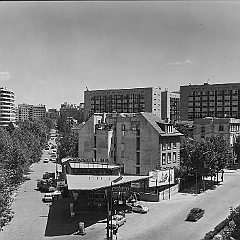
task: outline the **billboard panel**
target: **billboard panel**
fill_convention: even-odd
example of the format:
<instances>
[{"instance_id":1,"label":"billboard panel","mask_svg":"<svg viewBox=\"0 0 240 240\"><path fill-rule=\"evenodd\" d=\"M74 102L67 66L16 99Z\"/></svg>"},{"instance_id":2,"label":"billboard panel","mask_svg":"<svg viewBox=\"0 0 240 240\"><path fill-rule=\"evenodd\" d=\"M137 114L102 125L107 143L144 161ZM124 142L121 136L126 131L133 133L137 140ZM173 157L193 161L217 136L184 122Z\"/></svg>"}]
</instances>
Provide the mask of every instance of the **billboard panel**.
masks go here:
<instances>
[{"instance_id":1,"label":"billboard panel","mask_svg":"<svg viewBox=\"0 0 240 240\"><path fill-rule=\"evenodd\" d=\"M162 185L174 184L174 169L169 169L167 170L154 170L149 172L149 176L153 176L149 179L149 187L164 186Z\"/></svg>"}]
</instances>

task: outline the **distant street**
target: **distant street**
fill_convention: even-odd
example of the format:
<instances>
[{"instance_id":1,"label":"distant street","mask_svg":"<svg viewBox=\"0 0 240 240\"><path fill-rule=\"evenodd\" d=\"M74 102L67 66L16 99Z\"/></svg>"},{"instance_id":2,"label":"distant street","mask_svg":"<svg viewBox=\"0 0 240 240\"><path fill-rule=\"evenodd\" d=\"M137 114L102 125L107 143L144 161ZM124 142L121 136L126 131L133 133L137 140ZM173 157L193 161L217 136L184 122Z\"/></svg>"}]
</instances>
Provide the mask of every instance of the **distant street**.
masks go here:
<instances>
[{"instance_id":1,"label":"distant street","mask_svg":"<svg viewBox=\"0 0 240 240\"><path fill-rule=\"evenodd\" d=\"M149 207L149 212L145 214L132 213L126 215L127 222L118 229L118 240L125 240L129 239L134 240L146 239L157 240L199 240L204 237L205 233L211 230L228 215L230 206L237 207L240 203L240 193L239 189L240 177L240 171L228 171L224 177L224 183L218 186L216 190L210 190L197 196L196 195L177 193L168 200L162 201L158 203L143 202L143 204ZM69 226L64 224L65 218L67 222L67 216L60 213L61 219L52 219L49 214L49 204L43 203L41 199L44 194L34 190L36 187L36 180L42 177L43 172L48 171L55 171L55 165L51 162L44 164L42 160L40 163L34 164L30 176L31 180L27 181L22 185L16 198L13 203L12 208L15 213L14 217L10 224L4 228L0 235L0 240L30 240L35 239L39 240L50 239L68 240L81 239L98 240L103 239L106 235L106 221L101 221L94 223L90 226L86 227L86 236L81 236L73 235L73 231L67 234L61 235L62 230L60 226ZM189 211L193 207L201 207L205 209L205 213L202 219L196 222L186 222L185 219ZM56 228L53 232L59 229L59 235L49 235L48 232L51 231L51 226ZM42 159L50 155L44 151ZM69 225L73 224L77 226L79 222L74 222ZM88 214L88 218L92 218L92 214ZM78 212L80 219L82 214Z\"/></svg>"}]
</instances>

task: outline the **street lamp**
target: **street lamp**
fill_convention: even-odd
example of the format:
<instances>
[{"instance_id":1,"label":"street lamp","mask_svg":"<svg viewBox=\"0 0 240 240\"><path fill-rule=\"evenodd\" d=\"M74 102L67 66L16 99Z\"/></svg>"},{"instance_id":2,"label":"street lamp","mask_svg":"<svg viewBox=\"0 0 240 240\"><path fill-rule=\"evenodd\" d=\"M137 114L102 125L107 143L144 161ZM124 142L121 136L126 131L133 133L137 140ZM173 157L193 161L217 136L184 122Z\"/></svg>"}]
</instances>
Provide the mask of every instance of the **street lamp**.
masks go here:
<instances>
[{"instance_id":1,"label":"street lamp","mask_svg":"<svg viewBox=\"0 0 240 240\"><path fill-rule=\"evenodd\" d=\"M109 203L108 194L106 194L107 196L107 240L112 239L113 235L112 228L112 204L113 206L112 201L112 185L113 183L117 183L119 181L123 179L123 176L119 176L119 177L111 181L111 194L110 203L111 201L110 209L111 225L111 237L109 237ZM106 193L108 192L106 189Z\"/></svg>"}]
</instances>

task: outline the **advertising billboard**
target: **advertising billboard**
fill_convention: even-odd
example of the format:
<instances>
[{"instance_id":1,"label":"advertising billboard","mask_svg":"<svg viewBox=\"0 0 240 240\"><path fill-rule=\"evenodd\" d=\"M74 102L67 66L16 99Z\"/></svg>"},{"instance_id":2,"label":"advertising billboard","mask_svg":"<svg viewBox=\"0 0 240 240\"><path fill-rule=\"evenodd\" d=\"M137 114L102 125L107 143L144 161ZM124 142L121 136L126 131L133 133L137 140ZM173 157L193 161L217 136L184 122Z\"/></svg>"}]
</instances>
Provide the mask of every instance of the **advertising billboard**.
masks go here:
<instances>
[{"instance_id":1,"label":"advertising billboard","mask_svg":"<svg viewBox=\"0 0 240 240\"><path fill-rule=\"evenodd\" d=\"M174 184L174 169L170 169L166 170L153 170L149 172L149 176L151 176L151 178L149 180L149 187L164 186L162 185Z\"/></svg>"}]
</instances>

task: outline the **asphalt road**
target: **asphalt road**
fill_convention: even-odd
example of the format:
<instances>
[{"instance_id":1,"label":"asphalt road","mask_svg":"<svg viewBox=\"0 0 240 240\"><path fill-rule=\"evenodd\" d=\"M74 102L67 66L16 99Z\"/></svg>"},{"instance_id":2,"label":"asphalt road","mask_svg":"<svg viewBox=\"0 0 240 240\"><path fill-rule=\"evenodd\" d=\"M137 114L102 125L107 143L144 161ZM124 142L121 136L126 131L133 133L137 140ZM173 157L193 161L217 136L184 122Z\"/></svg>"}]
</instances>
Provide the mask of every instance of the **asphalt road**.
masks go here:
<instances>
[{"instance_id":1,"label":"asphalt road","mask_svg":"<svg viewBox=\"0 0 240 240\"><path fill-rule=\"evenodd\" d=\"M197 195L190 195L178 193L169 200L167 200L157 203L146 203L150 210L146 215L138 215L138 217L134 214L128 215L126 224L119 229L118 240L128 239L135 240L143 239L160 240L199 240L203 238L206 233L212 230L218 224L228 216L230 207L231 206L235 207L240 205L240 171L230 171L224 175L224 182L214 190L209 190L204 193ZM199 207L205 209L205 213L203 217L196 222L189 222L184 220L192 207Z\"/></svg>"},{"instance_id":2,"label":"asphalt road","mask_svg":"<svg viewBox=\"0 0 240 240\"><path fill-rule=\"evenodd\" d=\"M148 206L150 210L147 214L130 213L126 215L127 222L118 229L118 240L143 240L147 239L156 240L200 240L205 234L211 230L228 215L230 206L237 207L240 203L240 171L230 171L225 173L224 182L214 190L209 190L199 195L178 193L172 196L170 200L166 200L156 203L144 202L144 205ZM48 239L67 240L83 239L96 240L104 239L106 235L106 225L105 221L99 221L87 227L85 236L80 236L71 234L65 235L57 235L47 236L46 233L51 222L56 220L49 218L49 204L44 204L41 199L44 194L35 190L37 181L45 171L55 171L55 164L51 163L42 163L45 157L49 156L47 152L44 152L40 163L33 165L30 175L30 180L25 182L20 188L16 197L12 205L12 209L15 213L13 218L9 225L6 226L0 234L0 240L44 240ZM186 222L185 219L189 211L193 207L201 207L205 209L205 214L198 222ZM61 226L62 225L58 225L59 231ZM76 227L78 222L75 223Z\"/></svg>"},{"instance_id":3,"label":"asphalt road","mask_svg":"<svg viewBox=\"0 0 240 240\"><path fill-rule=\"evenodd\" d=\"M42 201L43 193L36 191L37 179L41 179L44 172L47 171L55 171L56 165L51 162L47 163L43 163L43 159L50 156L47 151L43 151L42 160L38 163L33 164L29 176L30 180L27 180L18 190L15 199L12 204L12 210L14 213L14 217L10 223L10 224L4 227L2 232L0 232L0 240L34 240L42 240L45 233L45 230L48 218L49 208L49 204L44 204Z\"/></svg>"}]
</instances>

